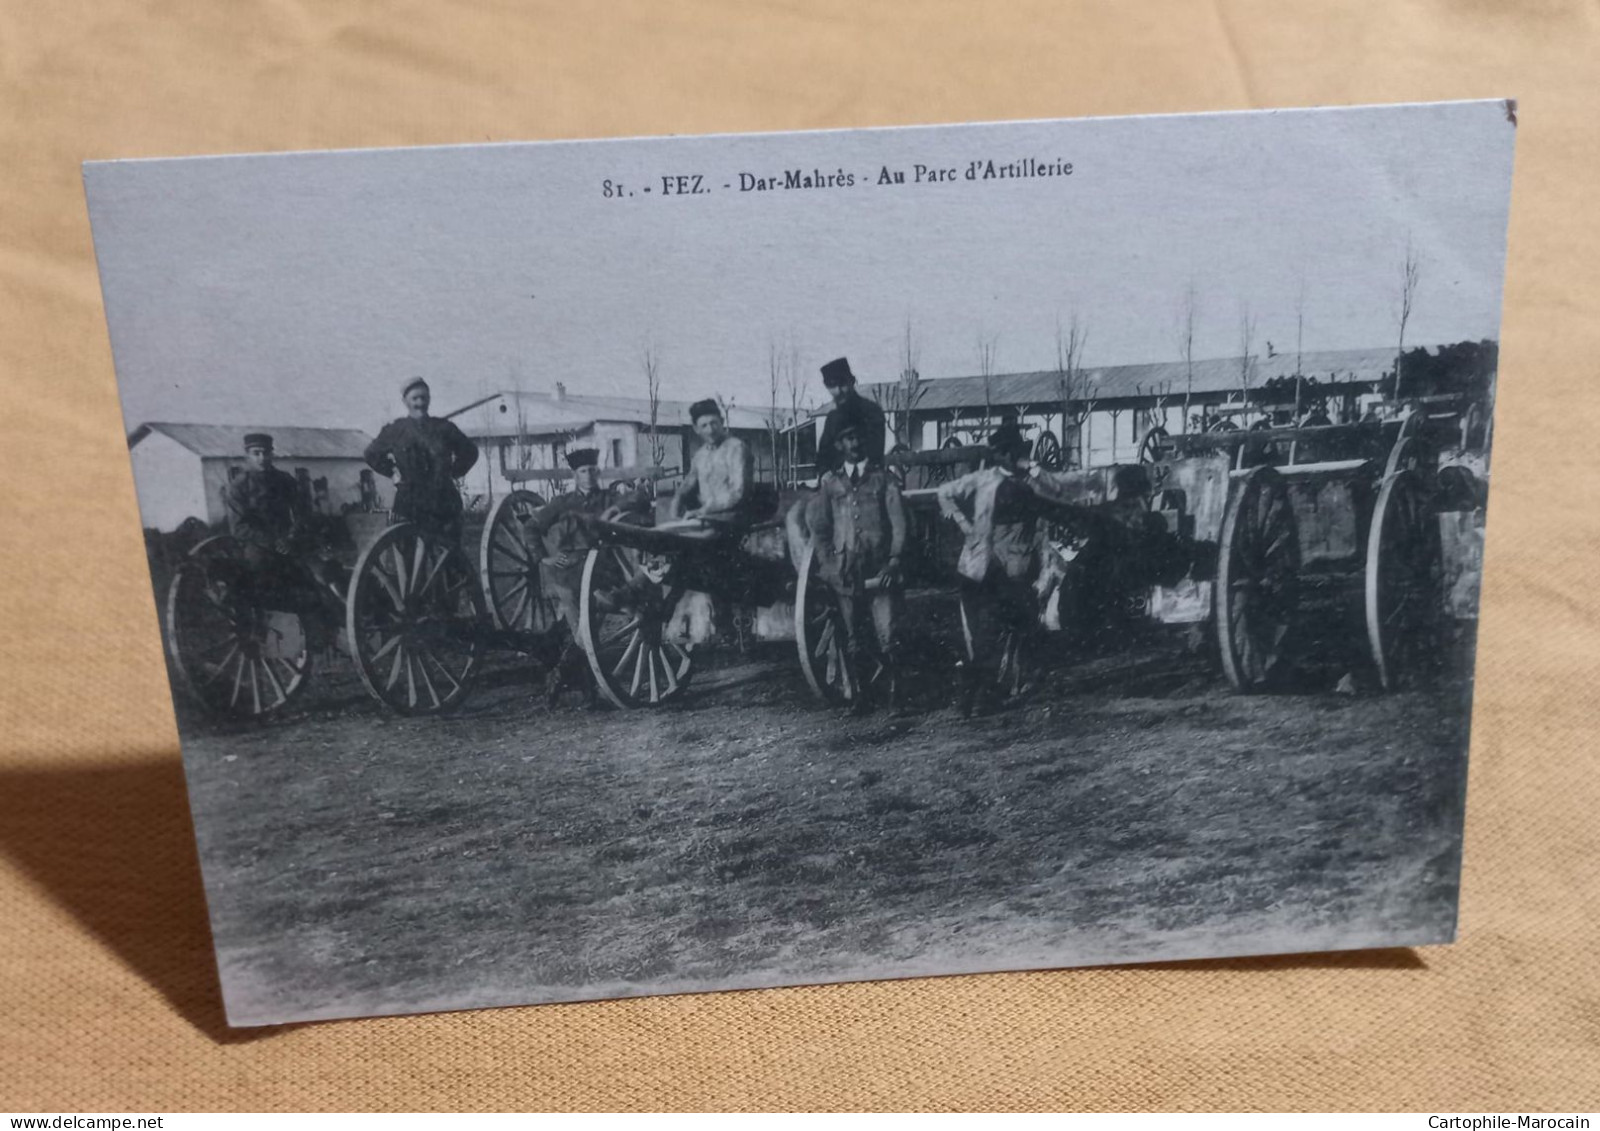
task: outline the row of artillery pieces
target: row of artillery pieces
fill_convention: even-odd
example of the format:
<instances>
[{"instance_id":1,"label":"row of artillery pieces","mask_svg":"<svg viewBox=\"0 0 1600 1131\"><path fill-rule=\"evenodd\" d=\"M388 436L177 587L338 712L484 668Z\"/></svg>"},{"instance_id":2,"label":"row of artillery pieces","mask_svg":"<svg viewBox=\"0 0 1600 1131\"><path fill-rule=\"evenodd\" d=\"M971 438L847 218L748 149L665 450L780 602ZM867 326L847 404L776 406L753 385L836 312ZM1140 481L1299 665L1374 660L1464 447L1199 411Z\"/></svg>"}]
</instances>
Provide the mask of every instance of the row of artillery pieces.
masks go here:
<instances>
[{"instance_id":1,"label":"row of artillery pieces","mask_svg":"<svg viewBox=\"0 0 1600 1131\"><path fill-rule=\"evenodd\" d=\"M1124 614L1187 628L1189 639L1206 641L1231 686L1244 693L1268 691L1334 645L1359 656L1369 683L1392 690L1436 656L1447 627L1476 617L1488 451L1461 442L1460 413L1422 408L1402 420L1160 437L1140 464L1056 473L1077 503L1047 530L1057 578L1079 559L1079 586ZM461 705L493 651L550 659L560 625L542 584L539 543L528 522L544 500L524 483L490 508L473 562L460 546L431 541L410 523L389 524L361 550L344 580L322 585L319 597L241 596L236 544L223 535L197 545L174 573L163 611L167 646L177 683L211 713L252 718L282 712L307 688L314 654L342 641L370 695L400 714L441 714ZM801 515L805 489L784 493L765 486L766 517L736 541L716 542L639 514L590 521L598 544L581 564L577 635L600 693L619 709L657 706L682 696L707 648L726 642L729 623L747 638L792 640L806 684L826 703L849 705L880 672L848 663L833 602L817 574ZM889 463L907 483L908 542L904 557L902 645L923 626L945 625L917 655L972 663L969 616L958 582L959 533L939 516L935 487L918 485L978 466L988 453L976 445L890 454ZM985 664L1000 694L1017 694L1027 682L1035 631L1074 627L1042 583L1039 626L1008 634Z\"/></svg>"}]
</instances>

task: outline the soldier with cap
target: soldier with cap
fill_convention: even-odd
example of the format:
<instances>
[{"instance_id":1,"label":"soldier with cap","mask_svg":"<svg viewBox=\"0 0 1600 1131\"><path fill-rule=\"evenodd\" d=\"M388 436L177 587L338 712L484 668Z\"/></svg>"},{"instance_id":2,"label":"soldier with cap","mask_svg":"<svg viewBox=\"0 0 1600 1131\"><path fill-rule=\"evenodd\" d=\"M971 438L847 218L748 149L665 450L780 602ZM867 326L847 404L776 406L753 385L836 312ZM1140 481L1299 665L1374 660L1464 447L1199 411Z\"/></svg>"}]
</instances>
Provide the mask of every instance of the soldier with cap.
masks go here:
<instances>
[{"instance_id":1,"label":"soldier with cap","mask_svg":"<svg viewBox=\"0 0 1600 1131\"><path fill-rule=\"evenodd\" d=\"M460 543L464 509L455 481L465 475L478 460L477 448L452 421L429 416L431 392L425 379L415 376L404 383L400 392L408 414L384 426L375 441L363 452L367 464L379 474L393 478L397 486L392 511L396 519L416 523L427 534L453 544Z\"/></svg>"},{"instance_id":2,"label":"soldier with cap","mask_svg":"<svg viewBox=\"0 0 1600 1131\"><path fill-rule=\"evenodd\" d=\"M1072 511L1061 487L1028 460L1032 447L1015 424L1009 422L996 429L987 442L991 459L988 466L942 485L937 492L941 512L959 526L965 540L957 566L965 603L974 615L969 618L971 663L963 666L961 709L969 714L988 675L997 669L1002 635L1008 631L1023 637L1031 635L1038 624L1039 602L1035 586L1040 571L1044 539L1040 518ZM981 707L988 709L995 687L987 687Z\"/></svg>"},{"instance_id":3,"label":"soldier with cap","mask_svg":"<svg viewBox=\"0 0 1600 1131\"><path fill-rule=\"evenodd\" d=\"M899 710L902 687L898 673L894 633L899 593L901 557L905 542L906 523L899 484L866 455L861 423L847 420L835 437L842 464L825 475L809 504L808 523L819 574L835 594L850 677L856 694L853 706L859 712L869 711L881 684L886 684L891 707ZM875 682L867 672L873 658L882 666L883 678Z\"/></svg>"},{"instance_id":4,"label":"soldier with cap","mask_svg":"<svg viewBox=\"0 0 1600 1131\"><path fill-rule=\"evenodd\" d=\"M297 479L274 466L274 440L267 432L250 432L242 438L247 466L227 484L223 494L230 532L240 545L241 580L250 599L287 599L298 608L309 586L307 570L302 561L311 548L309 503Z\"/></svg>"},{"instance_id":5,"label":"soldier with cap","mask_svg":"<svg viewBox=\"0 0 1600 1131\"><path fill-rule=\"evenodd\" d=\"M886 429L884 412L877 403L860 395L847 358L842 357L826 363L821 369L823 382L835 404L826 417L817 452L817 463L821 472L832 471L840 462L837 438L841 429L847 424L858 426L863 451L867 459L881 465L884 458Z\"/></svg>"},{"instance_id":6,"label":"soldier with cap","mask_svg":"<svg viewBox=\"0 0 1600 1131\"><path fill-rule=\"evenodd\" d=\"M755 482L754 456L745 443L728 432L721 407L712 398L694 402L690 409L691 422L703 445L692 456L689 470L680 484L672 503L672 514L675 519L697 520L713 530L726 534L740 531L749 521Z\"/></svg>"}]
</instances>

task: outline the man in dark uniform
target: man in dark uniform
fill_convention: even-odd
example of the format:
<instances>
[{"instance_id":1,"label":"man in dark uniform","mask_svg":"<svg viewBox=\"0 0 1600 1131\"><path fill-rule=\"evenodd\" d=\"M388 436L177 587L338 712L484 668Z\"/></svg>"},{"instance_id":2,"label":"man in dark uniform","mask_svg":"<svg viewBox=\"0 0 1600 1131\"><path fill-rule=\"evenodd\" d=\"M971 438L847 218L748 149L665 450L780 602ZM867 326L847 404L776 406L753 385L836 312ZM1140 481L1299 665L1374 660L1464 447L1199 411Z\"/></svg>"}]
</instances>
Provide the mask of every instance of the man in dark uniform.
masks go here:
<instances>
[{"instance_id":1,"label":"man in dark uniform","mask_svg":"<svg viewBox=\"0 0 1600 1131\"><path fill-rule=\"evenodd\" d=\"M296 559L308 549L308 502L294 477L273 466L274 444L271 434L256 432L244 436L246 468L225 487L224 498L230 531L240 546L244 573L240 580L251 592L252 599L283 596L297 589L304 574Z\"/></svg>"},{"instance_id":2,"label":"man in dark uniform","mask_svg":"<svg viewBox=\"0 0 1600 1131\"><path fill-rule=\"evenodd\" d=\"M565 458L574 475L574 490L558 496L534 514L527 530L539 538L541 587L565 627L561 651L551 670L546 686L547 705L553 706L575 673L584 689L587 702L594 703L595 688L579 653L576 637L579 621L579 593L584 565L589 550L597 544L590 525L583 521L583 516L605 517L615 503L600 486L597 450L591 448L571 450Z\"/></svg>"},{"instance_id":3,"label":"man in dark uniform","mask_svg":"<svg viewBox=\"0 0 1600 1131\"><path fill-rule=\"evenodd\" d=\"M402 386L402 398L408 414L384 426L375 441L365 449L364 458L376 473L393 478L397 486L392 511L397 520L415 522L427 536L459 545L464 511L456 482L474 466L479 455L476 447L453 422L428 416L431 394L426 380L414 376Z\"/></svg>"},{"instance_id":4,"label":"man in dark uniform","mask_svg":"<svg viewBox=\"0 0 1600 1131\"><path fill-rule=\"evenodd\" d=\"M868 461L883 467L886 429L884 412L877 403L860 395L847 359L841 357L824 365L821 370L823 381L834 402L834 408L829 411L818 446L817 461L820 474L834 470L840 463L837 438L841 428L848 423L858 426L863 453Z\"/></svg>"},{"instance_id":5,"label":"man in dark uniform","mask_svg":"<svg viewBox=\"0 0 1600 1131\"><path fill-rule=\"evenodd\" d=\"M870 710L881 685L886 685L891 708L898 710L900 689L894 634L901 559L907 526L898 482L865 456L861 426L849 421L837 433L841 467L826 474L810 504L808 523L821 578L833 589L858 713ZM882 678L876 682L869 673L873 659L882 667Z\"/></svg>"}]
</instances>

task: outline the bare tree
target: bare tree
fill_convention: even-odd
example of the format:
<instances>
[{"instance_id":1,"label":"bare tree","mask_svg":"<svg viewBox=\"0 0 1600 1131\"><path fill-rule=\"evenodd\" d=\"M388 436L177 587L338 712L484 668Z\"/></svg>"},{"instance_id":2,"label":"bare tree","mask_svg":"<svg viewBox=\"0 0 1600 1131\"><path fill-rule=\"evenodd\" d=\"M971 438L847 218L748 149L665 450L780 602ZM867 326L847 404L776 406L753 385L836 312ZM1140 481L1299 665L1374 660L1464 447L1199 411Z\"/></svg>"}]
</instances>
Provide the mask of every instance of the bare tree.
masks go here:
<instances>
[{"instance_id":1,"label":"bare tree","mask_svg":"<svg viewBox=\"0 0 1600 1131\"><path fill-rule=\"evenodd\" d=\"M793 486L798 481L797 468L799 452L798 426L803 418L803 413L809 413L809 396L805 390L801 371L799 350L792 333L788 337L787 355L782 359L785 386L788 394L789 412L786 426L789 485Z\"/></svg>"},{"instance_id":2,"label":"bare tree","mask_svg":"<svg viewBox=\"0 0 1600 1131\"><path fill-rule=\"evenodd\" d=\"M995 373L999 337L996 333L987 335L980 330L977 339L978 366L982 379L984 402L983 429L986 437L992 429L993 401L992 379Z\"/></svg>"},{"instance_id":3,"label":"bare tree","mask_svg":"<svg viewBox=\"0 0 1600 1131\"><path fill-rule=\"evenodd\" d=\"M1179 310L1178 333L1180 352L1185 364L1185 392L1183 418L1183 427L1185 434L1189 430L1194 378L1194 343L1198 313L1198 303L1196 287L1192 279L1186 288Z\"/></svg>"},{"instance_id":4,"label":"bare tree","mask_svg":"<svg viewBox=\"0 0 1600 1131\"><path fill-rule=\"evenodd\" d=\"M1302 387L1304 383L1303 356L1303 337L1306 284L1303 272L1300 278L1296 299L1296 362L1295 369L1294 418L1297 423L1300 419L1302 408Z\"/></svg>"},{"instance_id":5,"label":"bare tree","mask_svg":"<svg viewBox=\"0 0 1600 1131\"><path fill-rule=\"evenodd\" d=\"M926 392L919 374L920 347L917 342L911 320L907 318L904 329L901 354L901 370L896 382L880 389L875 396L884 413L896 446L903 444L910 446L910 429L912 414Z\"/></svg>"},{"instance_id":6,"label":"bare tree","mask_svg":"<svg viewBox=\"0 0 1600 1131\"><path fill-rule=\"evenodd\" d=\"M784 361L775 337L769 337L769 403L768 426L769 442L773 468L773 483L782 483L782 477L779 456L780 447L779 436L782 430L780 418L779 395L783 382Z\"/></svg>"},{"instance_id":7,"label":"bare tree","mask_svg":"<svg viewBox=\"0 0 1600 1131\"><path fill-rule=\"evenodd\" d=\"M659 434L660 387L660 373L659 356L653 344L647 344L643 351L642 362L647 384L649 423L649 448L652 467L659 473L666 453Z\"/></svg>"},{"instance_id":8,"label":"bare tree","mask_svg":"<svg viewBox=\"0 0 1600 1131\"><path fill-rule=\"evenodd\" d=\"M1412 245L1408 239L1401 277L1399 328L1395 369L1394 398L1398 401L1400 397L1405 336L1406 328L1412 312L1416 290L1420 274L1420 264Z\"/></svg>"},{"instance_id":9,"label":"bare tree","mask_svg":"<svg viewBox=\"0 0 1600 1131\"><path fill-rule=\"evenodd\" d=\"M1239 323L1239 345L1240 385L1244 406L1248 409L1250 391L1255 365L1254 355L1256 328L1256 320L1247 304L1241 304Z\"/></svg>"},{"instance_id":10,"label":"bare tree","mask_svg":"<svg viewBox=\"0 0 1600 1131\"><path fill-rule=\"evenodd\" d=\"M1058 392L1062 414L1060 438L1064 467L1069 468L1074 464L1069 425L1073 418L1073 402L1083 400L1082 359L1088 336L1088 327L1075 308L1069 316L1068 324L1064 330L1058 317L1055 336Z\"/></svg>"}]
</instances>

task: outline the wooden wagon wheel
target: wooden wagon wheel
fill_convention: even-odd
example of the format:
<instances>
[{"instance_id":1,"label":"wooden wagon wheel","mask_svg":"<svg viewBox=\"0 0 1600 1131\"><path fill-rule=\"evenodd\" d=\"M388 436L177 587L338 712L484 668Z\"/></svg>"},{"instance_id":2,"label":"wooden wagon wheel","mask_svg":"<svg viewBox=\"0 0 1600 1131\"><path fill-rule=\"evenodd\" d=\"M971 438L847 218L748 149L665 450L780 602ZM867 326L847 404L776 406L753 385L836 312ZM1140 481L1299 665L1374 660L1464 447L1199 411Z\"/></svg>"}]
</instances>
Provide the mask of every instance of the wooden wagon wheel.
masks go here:
<instances>
[{"instance_id":1,"label":"wooden wagon wheel","mask_svg":"<svg viewBox=\"0 0 1600 1131\"><path fill-rule=\"evenodd\" d=\"M982 673L982 682L1005 699L1018 698L1025 689L1024 669L1027 659L1022 634L1013 629L1004 629L999 636L998 658L991 669ZM976 611L969 608L970 597L963 591L958 598L965 660L969 665L977 662L971 626Z\"/></svg>"},{"instance_id":2,"label":"wooden wagon wheel","mask_svg":"<svg viewBox=\"0 0 1600 1131\"><path fill-rule=\"evenodd\" d=\"M1165 462L1171 455L1174 447L1169 432L1163 427L1158 426L1147 432L1141 444L1137 461L1142 464L1155 464Z\"/></svg>"},{"instance_id":3,"label":"wooden wagon wheel","mask_svg":"<svg viewBox=\"0 0 1600 1131\"><path fill-rule=\"evenodd\" d=\"M807 542L799 567L795 604L795 634L802 672L811 690L826 703L837 706L849 705L856 697L856 679L847 660L835 601L817 571L813 543Z\"/></svg>"},{"instance_id":4,"label":"wooden wagon wheel","mask_svg":"<svg viewBox=\"0 0 1600 1131\"><path fill-rule=\"evenodd\" d=\"M1406 469L1384 478L1368 533L1365 578L1365 611L1369 646L1382 688L1390 690L1398 686L1408 672L1414 671L1437 651L1436 632L1439 620L1442 570L1442 547L1434 509L1418 475Z\"/></svg>"},{"instance_id":5,"label":"wooden wagon wheel","mask_svg":"<svg viewBox=\"0 0 1600 1131\"><path fill-rule=\"evenodd\" d=\"M1233 478L1221 530L1214 605L1222 667L1234 689L1251 693L1268 689L1286 668L1288 646L1297 611L1300 548L1297 525L1288 489L1282 477L1273 469L1262 465Z\"/></svg>"},{"instance_id":6,"label":"wooden wagon wheel","mask_svg":"<svg viewBox=\"0 0 1600 1131\"><path fill-rule=\"evenodd\" d=\"M238 596L237 574L231 580L224 566L237 550L237 543L227 535L209 538L196 545L177 569L169 587L164 611L168 651L179 683L194 700L210 712L242 718L259 718L285 709L307 685L311 670L311 651L304 623L297 612L270 610L250 605Z\"/></svg>"},{"instance_id":7,"label":"wooden wagon wheel","mask_svg":"<svg viewBox=\"0 0 1600 1131\"><path fill-rule=\"evenodd\" d=\"M667 636L667 629L685 589L673 582L671 565L623 547L608 545L590 550L584 565L579 596L579 623L577 635L601 693L618 708L656 707L678 696L688 684L694 667L693 649Z\"/></svg>"},{"instance_id":8,"label":"wooden wagon wheel","mask_svg":"<svg viewBox=\"0 0 1600 1131\"><path fill-rule=\"evenodd\" d=\"M483 630L487 612L478 580L459 546L429 539L412 523L389 525L362 553L355 567L346 602L346 628L351 654L363 684L375 698L400 714L431 714L451 710L464 702L486 646Z\"/></svg>"},{"instance_id":9,"label":"wooden wagon wheel","mask_svg":"<svg viewBox=\"0 0 1600 1131\"><path fill-rule=\"evenodd\" d=\"M499 498L491 509L481 537L479 562L482 591L495 625L501 629L525 632L543 631L551 627L551 615L543 597L539 563L542 548L535 544L539 536L529 529L529 523L545 502L539 495L518 488Z\"/></svg>"},{"instance_id":10,"label":"wooden wagon wheel","mask_svg":"<svg viewBox=\"0 0 1600 1131\"><path fill-rule=\"evenodd\" d=\"M1055 434L1047 430L1043 430L1035 442L1033 452L1033 460L1044 469L1050 471L1058 471L1063 469L1062 447Z\"/></svg>"}]
</instances>

